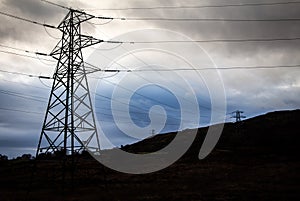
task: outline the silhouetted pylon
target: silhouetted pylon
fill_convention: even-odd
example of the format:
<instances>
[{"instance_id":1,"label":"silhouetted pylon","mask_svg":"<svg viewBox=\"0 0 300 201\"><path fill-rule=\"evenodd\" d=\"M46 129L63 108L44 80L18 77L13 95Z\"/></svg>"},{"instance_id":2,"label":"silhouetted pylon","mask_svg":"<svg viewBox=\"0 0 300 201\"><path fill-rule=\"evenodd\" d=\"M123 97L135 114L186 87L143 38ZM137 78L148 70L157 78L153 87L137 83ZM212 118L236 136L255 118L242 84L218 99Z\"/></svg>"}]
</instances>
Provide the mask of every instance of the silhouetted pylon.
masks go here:
<instances>
[{"instance_id":1,"label":"silhouetted pylon","mask_svg":"<svg viewBox=\"0 0 300 201\"><path fill-rule=\"evenodd\" d=\"M244 112L245 111L235 110L237 111L233 111L232 114L235 114L230 118L235 118L236 122L240 122L242 118L246 118L246 116L242 115Z\"/></svg>"},{"instance_id":2,"label":"silhouetted pylon","mask_svg":"<svg viewBox=\"0 0 300 201\"><path fill-rule=\"evenodd\" d=\"M62 33L62 38L50 55L58 61L56 69L53 78L54 79L49 100L37 150L37 156L41 153L54 153L59 152L65 155L72 155L88 148L89 151L100 152L100 147L92 104L87 78L87 74L98 70L90 68L88 70L84 65L82 49L104 41L89 36L81 35L81 23L82 23L95 17L77 10L70 9L69 13L60 24L58 28Z\"/></svg>"}]
</instances>

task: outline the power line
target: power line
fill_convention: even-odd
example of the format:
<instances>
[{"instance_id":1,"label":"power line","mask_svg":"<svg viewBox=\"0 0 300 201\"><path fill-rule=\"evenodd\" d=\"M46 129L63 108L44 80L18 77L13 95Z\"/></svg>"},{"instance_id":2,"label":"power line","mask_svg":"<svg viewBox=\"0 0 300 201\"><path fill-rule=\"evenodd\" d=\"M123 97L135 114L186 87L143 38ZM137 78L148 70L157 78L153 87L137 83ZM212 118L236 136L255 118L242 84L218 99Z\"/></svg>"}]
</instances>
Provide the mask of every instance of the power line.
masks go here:
<instances>
[{"instance_id":1,"label":"power line","mask_svg":"<svg viewBox=\"0 0 300 201\"><path fill-rule=\"evenodd\" d=\"M170 108L174 111L175 110L180 111L180 108L175 108L172 106L168 104L155 99L142 94L132 90L123 86L119 86L118 84L107 80L103 80L103 81L113 85L116 86L117 86L127 91L132 92L133 92L133 93L152 101L158 103L162 105L164 105ZM204 105L200 105L199 103L199 107L202 108L209 110L211 110L212 109ZM184 99L189 102L193 104L194 104L193 102L188 99L187 99L183 97L183 99ZM190 111L184 110L188 113L193 114L197 114L195 113ZM164 90L164 88L158 85L155 85L158 87ZM145 111L145 109L142 109L142 111ZM138 106L135 108L139 108ZM182 89L184 90L183 87ZM177 119L179 118L174 118ZM178 87L180 87L179 85ZM120 102L119 100L118 102Z\"/></svg>"},{"instance_id":2,"label":"power line","mask_svg":"<svg viewBox=\"0 0 300 201\"><path fill-rule=\"evenodd\" d=\"M133 108L135 108L139 111L147 111L143 108L135 105L129 105L126 103L117 99L112 98L107 96L96 93L94 93L96 96L101 97L110 101L114 101L119 103L123 105L130 106ZM158 115L162 115L164 114L155 111L156 114ZM174 119L181 120L175 117L171 117ZM193 113L189 112L187 113L191 113L191 114ZM158 101L153 100L156 102ZM113 84L115 84L114 82Z\"/></svg>"},{"instance_id":3,"label":"power line","mask_svg":"<svg viewBox=\"0 0 300 201\"><path fill-rule=\"evenodd\" d=\"M177 21L188 22L186 21L193 22L283 22L300 21L300 18L286 18L268 19L232 19L206 18L154 18L130 17L124 17L125 20L130 21Z\"/></svg>"},{"instance_id":4,"label":"power line","mask_svg":"<svg viewBox=\"0 0 300 201\"><path fill-rule=\"evenodd\" d=\"M52 60L43 58L39 58L32 56L24 54L17 53L9 51L1 50L0 51L2 53L9 54L17 56L25 57L33 59L42 60L51 62L55 62ZM36 55L43 55L41 54L37 54L36 52ZM43 56L45 56L44 54Z\"/></svg>"},{"instance_id":5,"label":"power line","mask_svg":"<svg viewBox=\"0 0 300 201\"><path fill-rule=\"evenodd\" d=\"M47 101L43 101L31 98L29 97L35 97L44 99L46 98L35 96L25 96L23 97L24 94L20 93L12 92L9 91L0 90L0 93L11 95L22 98L30 100L33 100L41 102L45 102ZM17 109L4 108L0 107L0 110L4 110L9 111L19 112L33 114L43 114L43 113L28 111L21 110ZM112 117L116 117L110 114L99 112L95 112L98 114L107 116ZM140 120L142 119L134 118L130 118L133 120L141 122L145 122ZM181 120L179 119L171 116L168 118L176 120ZM180 125L178 124L165 124L170 126L173 125ZM192 123L194 122L186 121L188 123ZM130 123L132 122L126 121L126 123ZM121 116L116 116L121 118L123 117ZM123 123L125 123L125 121L120 121ZM203 117L207 117L205 116L200 116ZM134 112L132 113L136 113L138 112ZM112 121L108 121L106 122L110 122ZM8 92L9 93L5 93L5 92ZM3 93L2 91L5 91Z\"/></svg>"},{"instance_id":6,"label":"power line","mask_svg":"<svg viewBox=\"0 0 300 201\"><path fill-rule=\"evenodd\" d=\"M43 97L39 96L28 95L24 93L15 92L7 90L1 90L0 88L0 93L7 95L13 96L16 97L25 99L30 100L46 103L46 101L47 99ZM104 115L108 115L113 116L110 114L100 112L96 112L96 113ZM121 117L123 116L119 116L117 117ZM138 120L140 119L136 119L134 120ZM136 113L135 111L134 113ZM172 118L171 116L170 118Z\"/></svg>"},{"instance_id":7,"label":"power line","mask_svg":"<svg viewBox=\"0 0 300 201\"><path fill-rule=\"evenodd\" d=\"M258 69L267 69L286 68L299 68L300 64L295 64L297 65L287 65L267 66L233 66L214 68L208 68L194 69L186 68L166 69L153 69L131 70L126 67L127 71L126 69L124 72L136 72L155 71L194 71L213 70L239 70ZM51 77L47 76L42 76L24 73L17 72L4 70L0 70L0 72L12 74L20 75L45 79L52 79ZM0 52L11 54L19 56L30 57L28 58L38 59L38 58L27 55L20 54L11 52L5 51L0 50ZM112 72L112 70L103 70L98 67L93 65L89 63L85 63L95 68L98 68L100 72L101 71L108 72ZM120 72L123 70L113 70L113 72ZM118 62L114 62L117 64L123 67L125 67L125 66L118 63ZM53 60L43 59L42 60L51 61Z\"/></svg>"},{"instance_id":8,"label":"power line","mask_svg":"<svg viewBox=\"0 0 300 201\"><path fill-rule=\"evenodd\" d=\"M300 64L296 65L292 65L278 66L240 66L229 67L223 68L225 67L217 68L210 68L192 69L188 68L190 69L185 68L181 69L156 69L134 70L130 70L130 72L134 72L153 71L192 71L211 70L239 70L246 69L244 70L257 69L266 69L285 68L299 68L300 66ZM102 55L117 64L127 69L128 68L118 62L115 61L104 55ZM145 65L149 65L142 60L137 57L138 61L139 60L145 64ZM209 110L212 109L204 106L203 106L202 107L207 109ZM115 83L109 82L111 83L115 85L117 84ZM134 56L136 57L137 56L133 55ZM106 81L108 80L103 80ZM130 89L125 89L128 90ZM124 88L123 86L122 88Z\"/></svg>"},{"instance_id":9,"label":"power line","mask_svg":"<svg viewBox=\"0 0 300 201\"><path fill-rule=\"evenodd\" d=\"M7 94L5 95L10 95L21 98L37 101L42 102L46 102L41 100L40 99L46 100L45 99L44 97L36 96L31 96L23 93L19 93L5 90L0 90L0 93ZM175 117L170 116L171 119L181 120ZM100 96L105 98L109 99L111 98L102 95L102 96L100 94ZM97 113L106 115L107 114L103 113L97 112ZM126 104L122 102L121 102L119 103ZM145 111L143 108L142 111ZM132 112L135 113L139 113L137 112ZM138 107L136 106L136 108L140 108ZM136 119L134 120L138 120L140 119ZM189 122L191 121L186 121ZM121 111L120 109L119 111ZM142 114L141 112L140 114ZM120 115L119 117L121 117ZM203 117L205 117L204 115Z\"/></svg>"},{"instance_id":10,"label":"power line","mask_svg":"<svg viewBox=\"0 0 300 201\"><path fill-rule=\"evenodd\" d=\"M121 46L123 44L121 43L116 43L118 44L114 47L110 48L99 48L91 47L92 49L104 51L108 51L113 50Z\"/></svg>"},{"instance_id":11,"label":"power line","mask_svg":"<svg viewBox=\"0 0 300 201\"><path fill-rule=\"evenodd\" d=\"M30 100L41 102L45 102L43 103L47 102L45 101L46 99L42 97L37 96L27 95L23 93L19 93L6 90L0 90L0 93L16 97L25 99ZM39 99L44 99L44 101L42 100Z\"/></svg>"},{"instance_id":12,"label":"power line","mask_svg":"<svg viewBox=\"0 0 300 201\"><path fill-rule=\"evenodd\" d=\"M113 119L109 121L110 120L106 120L100 119L102 120L98 120L98 122L103 122L110 123L115 122L114 119ZM121 120L123 121L119 120L116 122L121 123L131 124L133 122L127 121ZM180 124L165 124L165 126L180 126ZM148 123L150 122L141 121L138 123ZM134 118L133 120L135 120Z\"/></svg>"},{"instance_id":13,"label":"power line","mask_svg":"<svg viewBox=\"0 0 300 201\"><path fill-rule=\"evenodd\" d=\"M42 100L47 100L43 97L39 96L35 96L29 95L22 93L14 92L6 90L0 90L0 94L1 93L14 96L21 98L37 101L42 102L46 102ZM133 111L129 113L140 114L145 114L145 113L147 110L141 108L143 112ZM108 116L117 117L113 115L101 112L97 112L95 113L102 114ZM111 109L105 108L101 108L96 106L96 108L98 108L101 110L106 110L111 111ZM168 117L171 119L180 120L182 120L175 117L171 116ZM114 109L114 111L119 111L124 113L128 111L122 110ZM108 99L110 98L105 96L104 96L100 96ZM201 115L201 118L205 117L209 117ZM193 123L190 121L186 121L184 122ZM131 118L135 120L139 120L141 119L137 119ZM122 116L118 116L120 115L116 116L122 118ZM121 102L119 103L126 104L122 102ZM136 108L139 108L137 105ZM31 85L30 85L30 86L34 87ZM41 100L39 99L43 99Z\"/></svg>"},{"instance_id":14,"label":"power line","mask_svg":"<svg viewBox=\"0 0 300 201\"><path fill-rule=\"evenodd\" d=\"M0 47L3 47L19 51L22 51L28 53L44 56L50 56L49 54L38 52L36 52L24 49L12 47L10 46L0 44ZM52 60L46 59L34 57L29 55L22 54L8 51L0 50L0 52L8 54L10 54L25 57L41 60L49 61L51 62L55 62ZM93 68L93 70L97 71L110 72L120 72L123 70L104 70L94 65L87 62L83 62Z\"/></svg>"},{"instance_id":15,"label":"power line","mask_svg":"<svg viewBox=\"0 0 300 201\"><path fill-rule=\"evenodd\" d=\"M143 63L144 65L149 66L149 64L148 64L143 60L137 56L133 53L129 51L129 54L133 56L136 59ZM127 67L123 65L118 62L113 60L106 56L102 54L101 55L110 60L114 63L115 63L120 66L126 69L128 69ZM137 76L141 78L146 81L151 82L151 81L147 79L142 76L137 74ZM177 87L183 89L183 91L187 90L183 88L179 85L177 85L177 83L173 82L175 86L176 85L179 86ZM211 110L212 109L206 106L202 105L201 107L207 109L207 110ZM193 102L188 99L187 100L184 96L183 99L193 104ZM164 90L165 90L165 89L158 85L156 86L160 88ZM123 47L124 50L127 51L128 51L127 49ZM112 82L111 82L109 82L115 85L117 84ZM126 89L133 92L135 92L129 89ZM110 81L105 80L104 81L108 82ZM131 70L128 71L131 72ZM191 113L193 112L188 112ZM123 86L122 88L124 88ZM220 113L219 111L218 113Z\"/></svg>"},{"instance_id":16,"label":"power line","mask_svg":"<svg viewBox=\"0 0 300 201\"><path fill-rule=\"evenodd\" d=\"M300 37L292 37L290 38L262 38L236 39L221 39L201 40L165 40L145 41L110 41L110 43L129 44L158 44L177 43L231 43L250 42L265 42L284 41L293 41L300 40Z\"/></svg>"},{"instance_id":17,"label":"power line","mask_svg":"<svg viewBox=\"0 0 300 201\"><path fill-rule=\"evenodd\" d=\"M25 99L30 100L46 103L46 98L39 96L27 95L27 94L15 92L6 90L1 90L0 88L0 93L13 96L16 97ZM104 115L112 117L117 117L110 114L109 114L101 112L95 112L98 114ZM169 116L170 119L181 120L175 117ZM131 113L140 114L144 114L146 113L138 112L133 112ZM136 120L140 120L142 119L132 118L131 119ZM116 116L121 118L126 116L122 116L118 115L119 116ZM125 110L117 110L119 111L126 112ZM102 108L100 109L104 109L108 110L110 109ZM20 111L18 110L13 110L16 111ZM190 123L190 121L185 121L188 122ZM12 109L7 109L10 110ZM142 110L145 111L147 110ZM5 109L4 107L3 109Z\"/></svg>"},{"instance_id":18,"label":"power line","mask_svg":"<svg viewBox=\"0 0 300 201\"><path fill-rule=\"evenodd\" d=\"M299 65L295 65L293 66L253 66L247 67L243 66L239 67L237 66L233 67L221 68L213 68L189 69L185 69L187 68L181 69L157 69L156 71L177 71L175 70L184 71L191 71L210 70L233 70L239 70L246 69L244 70L253 69L261 69L278 68L282 68L287 67L294 68L298 68L300 67ZM112 60L112 62L125 68L125 69L129 69L127 67L117 62L102 54L101 55L110 60ZM148 64L136 56L136 55L131 52L129 52L130 54L147 66L149 66ZM152 70L130 70L130 72L147 71L155 71L155 70L150 69ZM204 107L206 106L201 106L209 110L212 108ZM194 42L192 41L180 41L183 42ZM134 44L134 42L128 42L126 43ZM275 39L267 39L268 41L271 40L275 40ZM127 52L128 50L123 47ZM146 80L146 79L141 76L139 77L141 77ZM264 39L258 39L261 40L266 40ZM114 42L118 43L119 42L117 41ZM174 42L178 42L176 41L171 41ZM119 41L121 43L123 42ZM296 38L299 39L300 39L300 38ZM282 39L285 40L287 39ZM288 40L290 40L289 38ZM198 42L200 42L199 40Z\"/></svg>"},{"instance_id":19,"label":"power line","mask_svg":"<svg viewBox=\"0 0 300 201\"><path fill-rule=\"evenodd\" d=\"M121 114L116 115L105 113L95 112L98 114L110 117L111 117L113 121L114 118L123 118L123 119L127 117L128 116L120 115ZM180 119L173 116L168 115L166 116L170 119L168 120L176 120L180 122L182 121L186 123L196 123L189 120ZM150 123L151 121L152 120L148 121L145 119L139 118L139 116L137 115L135 115L135 118L134 118L130 116L130 119L133 120L141 122L145 122ZM172 125L170 124L164 124L167 125ZM147 113L143 113L144 115ZM136 112L131 112L134 113ZM126 112L125 110L124 112ZM179 123L178 125L180 125Z\"/></svg>"},{"instance_id":20,"label":"power line","mask_svg":"<svg viewBox=\"0 0 300 201\"><path fill-rule=\"evenodd\" d=\"M124 47L122 47L125 51L129 52L132 56L144 64L144 65L149 66L147 63L138 57L133 53ZM127 69L129 68L112 59L103 54L99 53L103 56L109 60L110 60L114 63L126 69ZM209 110L209 111L212 109L208 107L203 105L198 105L205 109ZM184 90L186 89L183 88L179 85L175 82L172 83L179 88L181 88ZM193 104L192 102L184 97L183 98L189 102L191 102ZM142 79L147 80L144 77L140 76ZM105 33L101 31L103 34L107 36L107 34L105 34ZM223 112L217 112L219 113L223 115Z\"/></svg>"},{"instance_id":21,"label":"power line","mask_svg":"<svg viewBox=\"0 0 300 201\"><path fill-rule=\"evenodd\" d=\"M45 100L47 100L47 98L40 96L33 95L29 95L24 93L17 92L6 90L0 89L1 94L2 93L13 94L22 96L36 99L39 99L38 101L42 101L40 99Z\"/></svg>"},{"instance_id":22,"label":"power line","mask_svg":"<svg viewBox=\"0 0 300 201\"><path fill-rule=\"evenodd\" d=\"M8 82L20 85L21 85L23 86L21 87L26 86L38 89L45 90L49 90L49 87L45 88L47 87L40 87L38 86L25 83L21 83L16 81L11 80L3 79L3 77L0 77L0 81L1 80L5 82Z\"/></svg>"},{"instance_id":23,"label":"power line","mask_svg":"<svg viewBox=\"0 0 300 201\"><path fill-rule=\"evenodd\" d=\"M1 70L0 68L0 72L5 73L19 75L31 77L35 78L48 79L52 79L51 77L47 76L35 75L31 74L23 73L13 71Z\"/></svg>"},{"instance_id":24,"label":"power line","mask_svg":"<svg viewBox=\"0 0 300 201\"><path fill-rule=\"evenodd\" d=\"M63 8L64 9L71 10L84 14L88 15L92 18L103 19L110 20L112 20L108 22L108 23L110 22L115 19L124 20L126 19L123 18L115 18L111 17L99 16L94 16L90 14L86 13L82 10L78 10L77 8L77 10L70 7L71 8L55 3L45 0L39 0L41 1L57 7ZM107 23L103 23L106 24L107 24Z\"/></svg>"},{"instance_id":25,"label":"power line","mask_svg":"<svg viewBox=\"0 0 300 201\"><path fill-rule=\"evenodd\" d=\"M38 52L33 51L20 48L10 46L6 45L0 44L0 47L2 47L14 50L21 51L25 52L26 53L38 55L48 57L52 55L46 53ZM53 60L43 58L39 58L24 54L17 53L4 50L0 50L0 52L8 54L12 54L13 55L25 57L41 60L52 62L56 62ZM87 64L99 70L100 71L104 71L98 67L87 62L84 62ZM112 43L116 43L121 45L123 43L112 41L103 41L101 42ZM108 70L108 72L111 72L111 70Z\"/></svg>"},{"instance_id":26,"label":"power line","mask_svg":"<svg viewBox=\"0 0 300 201\"><path fill-rule=\"evenodd\" d=\"M133 53L124 47L122 47L125 51L129 52L129 54L133 56L136 59L143 63L144 65L149 66L145 61L138 57ZM126 69L127 69L129 68L125 66L114 60L113 60L105 55L101 54L101 55L110 60L114 63ZM138 74L136 75L140 77L144 80L150 82L149 80ZM177 87L183 89L184 91L187 90L181 87L181 86L174 82L173 81L174 85L175 85L179 86ZM188 99L187 100L184 96L183 99L193 104L193 102ZM211 108L207 107L202 105L202 107L206 109L211 110ZM156 85L160 88L164 90L165 89L158 85ZM104 35L108 35L106 34L102 32ZM129 71L130 73L130 70Z\"/></svg>"},{"instance_id":27,"label":"power line","mask_svg":"<svg viewBox=\"0 0 300 201\"><path fill-rule=\"evenodd\" d=\"M126 69L125 71L130 72L132 71L128 69L129 68L125 66L116 61L113 60L106 56L102 54L100 55L102 55L106 58L110 60L114 63ZM130 56L131 55L136 59L143 63L144 65L148 66L150 65L145 62L145 61L138 57L133 53L129 51ZM150 83L152 82L148 79L138 74L135 75L137 76ZM108 82L116 86L117 86L117 83L114 83L107 80L103 80L103 81ZM118 86L124 89L135 93L135 92L127 88L120 86ZM189 102L193 104L194 103L184 97L182 98ZM164 90L165 90L165 89L158 85L156 86L160 88ZM127 49L123 47L124 50L127 51L128 51ZM184 91L186 89L184 89L181 87ZM164 102L163 105L166 105Z\"/></svg>"},{"instance_id":28,"label":"power line","mask_svg":"<svg viewBox=\"0 0 300 201\"><path fill-rule=\"evenodd\" d=\"M17 109L5 108L0 107L0 111L1 110L11 111L24 113L33 114L43 115L43 113L30 111L21 110Z\"/></svg>"},{"instance_id":29,"label":"power line","mask_svg":"<svg viewBox=\"0 0 300 201\"><path fill-rule=\"evenodd\" d=\"M54 6L69 10L70 8L67 7L62 5L58 4L45 0L41 0L41 2L47 3Z\"/></svg>"},{"instance_id":30,"label":"power line","mask_svg":"<svg viewBox=\"0 0 300 201\"><path fill-rule=\"evenodd\" d=\"M214 43L233 42L262 42L281 41L289 41L300 40L300 37L295 37L293 38L262 38L244 39L222 39L204 40L199 40L187 41L181 40L183 41L177 40L170 40L152 41L126 41L122 43L137 44L151 44L156 43L154 44L171 43Z\"/></svg>"},{"instance_id":31,"label":"power line","mask_svg":"<svg viewBox=\"0 0 300 201\"><path fill-rule=\"evenodd\" d=\"M47 24L35 21L21 17L16 16L8 13L3 13L5 12L0 11L0 14L5 16L13 18L24 21L34 24L39 25L50 28L56 29L58 28L52 25Z\"/></svg>"},{"instance_id":32,"label":"power line","mask_svg":"<svg viewBox=\"0 0 300 201\"><path fill-rule=\"evenodd\" d=\"M144 65L149 66L149 64L148 64L143 60L130 51L124 47L122 47L125 51L129 52L130 56L131 55L136 59L143 63ZM114 63L126 69L127 69L129 68L125 66L116 61L115 61L108 57L102 54L101 55L110 60ZM175 82L173 82L175 86L176 84L178 87L179 88L183 89L183 91L187 90L185 89L179 85ZM144 80L150 82L149 80L138 74L135 76L139 76L140 77ZM212 109L206 106L202 105L201 107L206 109L210 111ZM193 102L188 99L187 100L184 96L183 99L193 104ZM160 88L164 90L165 89L158 85L156 85ZM223 112L217 112L219 113L223 115ZM105 36L106 34L102 32Z\"/></svg>"},{"instance_id":33,"label":"power line","mask_svg":"<svg viewBox=\"0 0 300 201\"><path fill-rule=\"evenodd\" d=\"M99 26L102 25L100 26L108 24L113 21L113 19L109 19L107 22L101 23L97 23L87 22L88 24L96 26Z\"/></svg>"},{"instance_id":34,"label":"power line","mask_svg":"<svg viewBox=\"0 0 300 201\"><path fill-rule=\"evenodd\" d=\"M90 66L90 69L91 67L93 71L91 72L117 72L115 73L124 72L130 72L129 70L125 70L109 69L103 69L99 68L99 67L87 62L83 62L86 64ZM98 77L94 77L92 78L96 78Z\"/></svg>"},{"instance_id":35,"label":"power line","mask_svg":"<svg viewBox=\"0 0 300 201\"><path fill-rule=\"evenodd\" d=\"M27 94L15 92L6 90L1 90L0 88L0 93L13 96L16 97L25 99L30 100L46 103L46 98L39 96L27 95ZM111 114L109 114L101 112L95 112L98 114L104 115L112 117L116 117ZM17 110L2 108L3 110L16 111L20 112L21 110ZM174 117L169 117L172 119L181 120ZM142 119L132 118L134 120L140 120ZM116 116L121 118L126 116L119 116L120 115ZM28 111L21 111L23 112L27 112ZM135 113L139 113L137 112L132 112ZM43 113L39 113L37 114L41 114ZM139 114L143 114L145 113L141 113ZM106 108L101 108L104 109ZM123 110L118 110L121 111ZM124 110L123 112L125 112Z\"/></svg>"},{"instance_id":36,"label":"power line","mask_svg":"<svg viewBox=\"0 0 300 201\"><path fill-rule=\"evenodd\" d=\"M114 109L114 111L117 111L123 113L138 114L142 115L147 114L148 110L145 109L141 111L129 111L118 109ZM111 111L111 109L99 107L95 106L95 108L97 108L101 110ZM211 117L209 116L205 115L201 115L201 117ZM174 119L179 120L178 118L170 117L170 118ZM108 113L104 113L102 114L106 114Z\"/></svg>"},{"instance_id":37,"label":"power line","mask_svg":"<svg viewBox=\"0 0 300 201\"><path fill-rule=\"evenodd\" d=\"M144 97L149 100L151 100L153 101L169 107L170 108L175 109L174 107L170 106L167 104L149 97L136 92L130 89L125 87L120 87L123 88L125 90L130 91L139 95L140 96ZM101 95L97 93L93 93L97 96L102 97L109 100L112 100L119 103L126 105L128 105L128 104L119 100L115 99L102 95ZM199 103L199 107L202 108L206 109L210 111L212 109L209 107L204 105L200 105ZM132 105L132 107L142 111L145 111L145 109L138 106L136 106ZM117 86L119 84L112 82L111 82L107 80L102 80L113 85ZM183 97L186 101L191 103L194 104L193 102L188 99L187 99ZM195 114L194 112L188 111L187 110L185 111L191 114ZM164 90L164 88L158 85L156 86ZM221 114L223 114L222 112L216 111L217 112ZM145 79L145 78L140 76L140 77ZM184 90L183 87L182 89ZM161 114L160 112L159 114Z\"/></svg>"},{"instance_id":38,"label":"power line","mask_svg":"<svg viewBox=\"0 0 300 201\"><path fill-rule=\"evenodd\" d=\"M117 102L124 105L128 106L129 105L125 102L115 99L112 98L107 96L96 93L94 93L96 96L104 98L108 100ZM132 105L130 106L139 110L144 111L144 109L138 106ZM159 114L161 113L156 113Z\"/></svg>"},{"instance_id":39,"label":"power line","mask_svg":"<svg viewBox=\"0 0 300 201\"><path fill-rule=\"evenodd\" d=\"M38 52L27 50L20 48L13 47L6 45L0 44L0 47L2 47L10 49L20 51L24 51L22 52L28 53L35 54L43 56L51 56L49 54Z\"/></svg>"},{"instance_id":40,"label":"power line","mask_svg":"<svg viewBox=\"0 0 300 201\"><path fill-rule=\"evenodd\" d=\"M280 2L262 3L251 3L237 4L233 4L215 5L203 5L185 6L162 6L144 7L136 7L118 8L112 8L94 9L84 9L87 10L95 11L98 10L120 10L124 11L129 10L147 10L166 9L189 9L208 8L218 8L237 7L243 7L269 6L281 5L296 4L300 4L300 1L294 1L290 2Z\"/></svg>"},{"instance_id":41,"label":"power line","mask_svg":"<svg viewBox=\"0 0 300 201\"><path fill-rule=\"evenodd\" d=\"M108 80L103 79L103 81L104 81L115 86L117 86L127 91L132 92L136 94L149 100L151 100L155 102L159 103L168 107L174 110L175 109L177 109L173 107L175 106L173 106L163 102L147 96L132 90L127 88L123 86L118 85L118 83L115 83Z\"/></svg>"},{"instance_id":42,"label":"power line","mask_svg":"<svg viewBox=\"0 0 300 201\"><path fill-rule=\"evenodd\" d=\"M140 69L135 70L131 70L131 72L139 72L156 71L163 71L161 72L168 71L196 71L213 70L238 70L263 69L269 69L286 68L300 68L300 64L295 64L297 65L284 65L266 66L235 66L229 67L231 66L226 67L222 67L212 68L214 67L204 68L194 69L190 68L186 68L168 69L144 69L138 70Z\"/></svg>"}]
</instances>

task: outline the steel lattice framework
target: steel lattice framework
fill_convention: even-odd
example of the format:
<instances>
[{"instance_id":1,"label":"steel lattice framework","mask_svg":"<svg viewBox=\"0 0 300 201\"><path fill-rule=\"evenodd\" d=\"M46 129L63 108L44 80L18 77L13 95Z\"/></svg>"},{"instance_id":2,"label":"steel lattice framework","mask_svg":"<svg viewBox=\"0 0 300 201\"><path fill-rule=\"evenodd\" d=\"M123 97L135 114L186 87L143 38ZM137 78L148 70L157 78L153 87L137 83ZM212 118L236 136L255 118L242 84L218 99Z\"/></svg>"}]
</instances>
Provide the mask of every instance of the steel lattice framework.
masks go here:
<instances>
[{"instance_id":1,"label":"steel lattice framework","mask_svg":"<svg viewBox=\"0 0 300 201\"><path fill-rule=\"evenodd\" d=\"M236 122L241 122L242 117L243 118L246 118L246 116L242 115L244 112L244 111L237 110L231 113L234 114L231 118L235 118L236 120Z\"/></svg>"},{"instance_id":2,"label":"steel lattice framework","mask_svg":"<svg viewBox=\"0 0 300 201\"><path fill-rule=\"evenodd\" d=\"M95 69L87 69L84 65L82 49L104 41L89 36L81 35L81 23L82 23L95 17L77 10L70 9L69 13L60 24L58 28L62 33L62 38L50 55L58 61L54 75L54 79L44 121L38 145L37 156L42 153L51 153L62 152L66 155L72 155L87 148L96 153L100 151L100 147L92 104L87 78L87 74L95 71Z\"/></svg>"}]
</instances>

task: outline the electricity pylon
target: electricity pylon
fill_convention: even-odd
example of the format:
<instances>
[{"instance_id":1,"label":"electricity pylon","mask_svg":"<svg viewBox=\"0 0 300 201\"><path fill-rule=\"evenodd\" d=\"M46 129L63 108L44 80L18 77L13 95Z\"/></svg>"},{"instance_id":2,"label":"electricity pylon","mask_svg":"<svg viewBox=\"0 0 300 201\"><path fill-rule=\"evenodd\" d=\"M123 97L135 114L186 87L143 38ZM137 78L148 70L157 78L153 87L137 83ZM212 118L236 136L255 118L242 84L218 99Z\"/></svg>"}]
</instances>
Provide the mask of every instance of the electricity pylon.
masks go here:
<instances>
[{"instance_id":1,"label":"electricity pylon","mask_svg":"<svg viewBox=\"0 0 300 201\"><path fill-rule=\"evenodd\" d=\"M92 38L91 36L86 36L81 34L81 24L95 17L77 10L70 9L66 16L57 28L62 32L62 38L50 55L58 61L53 79L54 79L44 121L37 149L37 156L42 153L62 153L64 156L69 155L73 155L86 149L96 153L100 151L100 147L92 104L87 78L87 74L97 71L97 69L87 68L84 65L82 49L104 41Z\"/></svg>"},{"instance_id":2,"label":"electricity pylon","mask_svg":"<svg viewBox=\"0 0 300 201\"><path fill-rule=\"evenodd\" d=\"M246 118L246 116L242 115L244 112L244 111L237 110L231 113L234 114L231 118L235 118L236 120L236 122L240 122L242 118Z\"/></svg>"}]
</instances>

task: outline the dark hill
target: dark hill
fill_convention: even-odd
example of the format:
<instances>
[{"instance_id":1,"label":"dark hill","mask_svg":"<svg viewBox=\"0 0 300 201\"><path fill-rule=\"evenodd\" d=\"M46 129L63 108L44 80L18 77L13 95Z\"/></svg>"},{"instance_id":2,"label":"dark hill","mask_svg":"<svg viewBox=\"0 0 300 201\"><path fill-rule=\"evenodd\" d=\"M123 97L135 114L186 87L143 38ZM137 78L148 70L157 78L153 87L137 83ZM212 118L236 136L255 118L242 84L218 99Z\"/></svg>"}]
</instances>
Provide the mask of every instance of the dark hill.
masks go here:
<instances>
[{"instance_id":1,"label":"dark hill","mask_svg":"<svg viewBox=\"0 0 300 201\"><path fill-rule=\"evenodd\" d=\"M273 112L246 120L238 123L226 123L220 139L216 148L229 150L246 149L257 149L279 153L293 153L300 145L300 132L298 126L300 123L300 110L296 110L292 111L281 111ZM164 147L173 140L176 133L170 133L166 134L160 134L131 145L126 145L122 149L132 153L140 153L156 151ZM207 127L198 129L196 138L192 146L189 151L189 157L192 154L198 154L194 152L199 152L202 143L208 129ZM190 130L186 130L187 139L188 139Z\"/></svg>"},{"instance_id":2,"label":"dark hill","mask_svg":"<svg viewBox=\"0 0 300 201\"><path fill-rule=\"evenodd\" d=\"M237 123L226 123L221 138L213 152L203 160L198 159L199 150L206 134L207 128L201 128L197 130L197 137L188 151L181 159L166 169L146 175L133 175L120 173L104 167L89 156L82 155L76 157L77 163L74 180L71 179L69 169L66 170L65 181L62 180L62 163L56 159L45 159L37 161L31 160L22 160L0 161L0 200L41 200L45 201L64 200L68 201L125 200L146 200L150 201L163 200L235 201L251 201L255 200L290 201L300 200L300 164L299 157L300 133L298 127L300 116L300 110L274 112ZM174 133L158 135L135 144L124 146L123 149L133 153L144 153L159 150L169 143L175 137ZM186 130L185 135L187 139L191 130ZM32 171L35 163L37 171Z\"/></svg>"}]
</instances>

